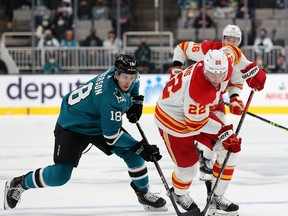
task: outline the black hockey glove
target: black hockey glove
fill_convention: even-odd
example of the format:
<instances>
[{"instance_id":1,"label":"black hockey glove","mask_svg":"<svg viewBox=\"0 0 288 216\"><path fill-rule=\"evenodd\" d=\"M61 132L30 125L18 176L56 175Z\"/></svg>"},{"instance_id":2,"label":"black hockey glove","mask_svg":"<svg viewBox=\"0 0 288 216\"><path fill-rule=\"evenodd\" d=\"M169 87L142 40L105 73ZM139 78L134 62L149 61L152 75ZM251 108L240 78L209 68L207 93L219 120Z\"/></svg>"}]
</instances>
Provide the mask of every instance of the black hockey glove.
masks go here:
<instances>
[{"instance_id":1,"label":"black hockey glove","mask_svg":"<svg viewBox=\"0 0 288 216\"><path fill-rule=\"evenodd\" d=\"M156 145L152 145L148 144L143 140L142 140L134 146L133 150L136 154L141 156L145 161L152 161L151 155L152 157L153 155L158 162L162 157L162 156L159 151L159 149Z\"/></svg>"},{"instance_id":2,"label":"black hockey glove","mask_svg":"<svg viewBox=\"0 0 288 216\"><path fill-rule=\"evenodd\" d=\"M136 123L140 118L142 114L143 105L144 97L143 95L133 96L132 101L133 105L130 107L126 113L127 119L128 117L129 122L134 123Z\"/></svg>"}]
</instances>

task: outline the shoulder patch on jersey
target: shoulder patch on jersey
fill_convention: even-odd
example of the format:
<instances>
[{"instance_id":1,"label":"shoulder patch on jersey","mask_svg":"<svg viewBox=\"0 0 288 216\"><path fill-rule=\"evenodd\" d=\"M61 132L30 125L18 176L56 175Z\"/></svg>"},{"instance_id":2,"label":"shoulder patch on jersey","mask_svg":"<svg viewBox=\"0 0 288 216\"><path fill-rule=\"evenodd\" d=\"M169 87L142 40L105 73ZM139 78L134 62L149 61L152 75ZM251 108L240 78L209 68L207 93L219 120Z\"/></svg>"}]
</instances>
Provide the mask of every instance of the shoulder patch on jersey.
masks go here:
<instances>
[{"instance_id":1,"label":"shoulder patch on jersey","mask_svg":"<svg viewBox=\"0 0 288 216\"><path fill-rule=\"evenodd\" d=\"M127 101L126 100L125 98L119 90L120 89L115 88L115 92L113 94L116 96L118 103L123 102Z\"/></svg>"},{"instance_id":2,"label":"shoulder patch on jersey","mask_svg":"<svg viewBox=\"0 0 288 216\"><path fill-rule=\"evenodd\" d=\"M203 70L204 65L203 60L199 62L198 62L194 68L194 70L190 83L189 90L189 94L192 99L196 102L200 104L206 105L213 102L215 100L217 91L215 87L213 87L205 77Z\"/></svg>"},{"instance_id":3,"label":"shoulder patch on jersey","mask_svg":"<svg viewBox=\"0 0 288 216\"><path fill-rule=\"evenodd\" d=\"M223 51L228 52L229 52L229 50L235 55L234 56L234 65L237 65L241 59L242 55L242 54L241 50L237 47L232 45L226 45L223 49ZM228 50L226 49L230 49Z\"/></svg>"},{"instance_id":4,"label":"shoulder patch on jersey","mask_svg":"<svg viewBox=\"0 0 288 216\"><path fill-rule=\"evenodd\" d=\"M208 40L206 40L201 43L201 48L204 55L211 49L217 49L217 50L221 48L222 46L222 42L215 42Z\"/></svg>"}]
</instances>

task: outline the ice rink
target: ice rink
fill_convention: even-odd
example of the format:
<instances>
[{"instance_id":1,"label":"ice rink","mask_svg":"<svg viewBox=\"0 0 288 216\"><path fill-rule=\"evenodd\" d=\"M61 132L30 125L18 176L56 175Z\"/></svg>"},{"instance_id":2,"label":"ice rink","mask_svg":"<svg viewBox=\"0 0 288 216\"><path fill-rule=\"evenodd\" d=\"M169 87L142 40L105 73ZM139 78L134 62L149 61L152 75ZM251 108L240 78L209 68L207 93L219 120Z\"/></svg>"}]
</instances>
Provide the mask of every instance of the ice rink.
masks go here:
<instances>
[{"instance_id":1,"label":"ice rink","mask_svg":"<svg viewBox=\"0 0 288 216\"><path fill-rule=\"evenodd\" d=\"M56 216L80 215L87 216L137 216L176 215L161 180L153 163L148 163L151 185L151 191L160 193L167 201L168 211L159 213L146 212L138 202L133 190L129 186L130 181L125 164L120 159L113 155L108 157L94 147L87 153L83 155L78 168L74 170L70 182L64 186L56 188L34 189L24 192L20 205L14 210L4 211L3 206L4 185L6 181L35 169L52 164L52 159L54 143L53 131L57 116L0 116L0 200L1 206L0 215L47 216L51 215ZM239 216L288 216L288 131L279 128L247 115L239 135L243 138L241 155L231 184L226 194L227 198L240 205ZM171 176L173 165L155 126L152 115L143 115L140 123L150 143L157 144L160 148L163 158L159 163L170 186L171 186ZM205 204L206 190L203 182L199 181L197 176L189 192L202 210ZM288 128L288 115L259 115L265 118L282 125ZM140 140L141 138L136 126L128 123L125 118L124 128ZM240 118L228 114L227 119L236 126Z\"/></svg>"}]
</instances>

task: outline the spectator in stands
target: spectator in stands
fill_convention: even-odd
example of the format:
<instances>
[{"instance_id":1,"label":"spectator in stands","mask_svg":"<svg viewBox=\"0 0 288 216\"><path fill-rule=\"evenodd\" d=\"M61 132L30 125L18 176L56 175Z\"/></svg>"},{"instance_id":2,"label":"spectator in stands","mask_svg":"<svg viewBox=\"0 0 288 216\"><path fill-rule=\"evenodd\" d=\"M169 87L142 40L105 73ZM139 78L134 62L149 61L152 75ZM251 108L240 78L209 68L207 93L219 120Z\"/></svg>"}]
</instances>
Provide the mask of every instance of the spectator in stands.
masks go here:
<instances>
[{"instance_id":1,"label":"spectator in stands","mask_svg":"<svg viewBox=\"0 0 288 216\"><path fill-rule=\"evenodd\" d=\"M39 48L48 47L59 47L59 42L53 35L51 30L50 29L46 29L44 32L44 37L43 37L39 40L38 45Z\"/></svg>"},{"instance_id":2,"label":"spectator in stands","mask_svg":"<svg viewBox=\"0 0 288 216\"><path fill-rule=\"evenodd\" d=\"M139 71L141 74L144 73L150 73L151 69L152 69L151 58L151 50L149 46L147 44L147 39L146 37L142 37L140 40L140 44L135 52L135 56L139 61Z\"/></svg>"},{"instance_id":3,"label":"spectator in stands","mask_svg":"<svg viewBox=\"0 0 288 216\"><path fill-rule=\"evenodd\" d=\"M60 73L62 69L59 63L56 62L55 55L52 53L50 53L49 57L48 62L45 63L42 68L44 74L53 74Z\"/></svg>"},{"instance_id":4,"label":"spectator in stands","mask_svg":"<svg viewBox=\"0 0 288 216\"><path fill-rule=\"evenodd\" d=\"M273 47L273 43L270 37L268 37L267 32L268 31L264 28L261 28L259 32L260 33L258 38L255 39L254 44L254 49L257 54L261 54L262 56L266 53L269 53Z\"/></svg>"},{"instance_id":5,"label":"spectator in stands","mask_svg":"<svg viewBox=\"0 0 288 216\"><path fill-rule=\"evenodd\" d=\"M63 0L63 7L65 15L71 19L73 19L73 10L71 0Z\"/></svg>"},{"instance_id":6,"label":"spectator in stands","mask_svg":"<svg viewBox=\"0 0 288 216\"><path fill-rule=\"evenodd\" d=\"M95 29L91 29L90 33L80 44L81 46L90 47L102 47L103 45L103 41L98 37ZM96 58L100 59L104 61L102 55L99 55L99 52L95 49L89 49L87 52L83 50L80 51L80 55L82 56L82 62L86 61L87 64L92 64L93 66L97 64L96 59ZM91 60L93 61L90 61Z\"/></svg>"},{"instance_id":7,"label":"spectator in stands","mask_svg":"<svg viewBox=\"0 0 288 216\"><path fill-rule=\"evenodd\" d=\"M118 23L120 24L121 32L121 36L122 38L123 33L130 30L131 21L131 17L130 6L127 2L126 0L120 0L120 17L118 20L117 15L117 7L113 7L112 14L111 12L112 25L115 31L116 30L117 32Z\"/></svg>"},{"instance_id":8,"label":"spectator in stands","mask_svg":"<svg viewBox=\"0 0 288 216\"><path fill-rule=\"evenodd\" d=\"M74 33L72 29L67 29L65 33L65 38L61 40L60 45L60 46L64 48L68 48L69 49L65 49L61 50L61 52L64 66L65 65L74 65L76 64L76 60L75 49L70 49L78 46L78 42L75 40L74 39Z\"/></svg>"},{"instance_id":9,"label":"spectator in stands","mask_svg":"<svg viewBox=\"0 0 288 216\"><path fill-rule=\"evenodd\" d=\"M56 38L60 41L65 37L65 33L67 29L71 29L72 27L73 22L73 18L71 19L72 18L68 16L67 13L64 12L64 8L63 7L59 7L57 10L57 12L52 22L51 29Z\"/></svg>"},{"instance_id":10,"label":"spectator in stands","mask_svg":"<svg viewBox=\"0 0 288 216\"><path fill-rule=\"evenodd\" d=\"M39 41L44 35L45 30L50 29L50 18L49 16L45 14L44 16L43 14L42 21L40 24L40 25L37 26L36 30L35 34L36 32L36 36Z\"/></svg>"},{"instance_id":11,"label":"spectator in stands","mask_svg":"<svg viewBox=\"0 0 288 216\"><path fill-rule=\"evenodd\" d=\"M190 10L186 10L185 14L185 18L183 26L185 28L192 28L196 17L196 13L194 9L188 9Z\"/></svg>"},{"instance_id":12,"label":"spectator in stands","mask_svg":"<svg viewBox=\"0 0 288 216\"><path fill-rule=\"evenodd\" d=\"M36 29L39 25L41 25L43 18L48 16L49 18L50 13L49 9L44 5L39 5L36 10L35 13L35 25Z\"/></svg>"},{"instance_id":13,"label":"spectator in stands","mask_svg":"<svg viewBox=\"0 0 288 216\"><path fill-rule=\"evenodd\" d=\"M94 20L102 20L100 19L108 20L109 18L109 7L106 5L104 0L95 0L95 3L93 7L92 8L92 15Z\"/></svg>"},{"instance_id":14,"label":"spectator in stands","mask_svg":"<svg viewBox=\"0 0 288 216\"><path fill-rule=\"evenodd\" d=\"M60 46L65 47L74 47L78 46L78 42L75 40L74 39L74 33L72 29L67 29L69 30L66 30L65 34L65 38L62 39L60 43Z\"/></svg>"},{"instance_id":15,"label":"spectator in stands","mask_svg":"<svg viewBox=\"0 0 288 216\"><path fill-rule=\"evenodd\" d=\"M231 19L235 18L235 11L233 7L231 6L227 0L220 0L218 4L215 4L214 15L215 18L219 20L224 19Z\"/></svg>"},{"instance_id":16,"label":"spectator in stands","mask_svg":"<svg viewBox=\"0 0 288 216\"><path fill-rule=\"evenodd\" d=\"M287 73L286 68L286 66L288 70L288 66L286 62L286 56L282 54L280 54L277 59L277 63L275 69L271 72L276 73Z\"/></svg>"},{"instance_id":17,"label":"spectator in stands","mask_svg":"<svg viewBox=\"0 0 288 216\"><path fill-rule=\"evenodd\" d=\"M109 48L113 50L113 54L117 54L116 55L121 53L122 46L123 44L121 39L117 38L116 33L114 30L112 30L108 32L108 35L106 39L104 40L103 45L104 48Z\"/></svg>"},{"instance_id":18,"label":"spectator in stands","mask_svg":"<svg viewBox=\"0 0 288 216\"><path fill-rule=\"evenodd\" d=\"M237 7L236 12L236 18L243 19L245 18L245 0L240 0ZM252 19L255 18L255 4L254 0L248 0L248 6L247 17L248 19Z\"/></svg>"},{"instance_id":19,"label":"spectator in stands","mask_svg":"<svg viewBox=\"0 0 288 216\"><path fill-rule=\"evenodd\" d=\"M199 14L195 19L193 25L194 28L202 28L204 23L204 27L208 28L212 27L214 23L213 22L212 18L206 13L205 14L205 21L203 18L203 12L202 8Z\"/></svg>"},{"instance_id":20,"label":"spectator in stands","mask_svg":"<svg viewBox=\"0 0 288 216\"><path fill-rule=\"evenodd\" d=\"M81 20L90 20L92 16L91 11L91 9L88 3L88 0L80 0L80 4L78 8L78 19Z\"/></svg>"},{"instance_id":21,"label":"spectator in stands","mask_svg":"<svg viewBox=\"0 0 288 216\"><path fill-rule=\"evenodd\" d=\"M103 45L103 41L97 36L96 30L92 29L91 30L90 36L89 34L81 43L81 46L101 46Z\"/></svg>"}]
</instances>

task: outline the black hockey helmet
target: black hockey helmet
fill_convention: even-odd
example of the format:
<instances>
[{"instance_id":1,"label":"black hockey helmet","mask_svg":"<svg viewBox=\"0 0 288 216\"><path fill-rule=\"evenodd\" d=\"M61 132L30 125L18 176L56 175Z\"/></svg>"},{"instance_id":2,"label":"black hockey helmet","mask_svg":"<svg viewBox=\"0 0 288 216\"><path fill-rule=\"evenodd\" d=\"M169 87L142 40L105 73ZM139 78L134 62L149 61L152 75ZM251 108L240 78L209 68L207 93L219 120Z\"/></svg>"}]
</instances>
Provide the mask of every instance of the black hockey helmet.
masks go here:
<instances>
[{"instance_id":1,"label":"black hockey helmet","mask_svg":"<svg viewBox=\"0 0 288 216\"><path fill-rule=\"evenodd\" d=\"M117 56L116 60L114 65L117 70L122 73L131 74L137 74L138 72L138 68L139 64L137 59L134 56L125 54L121 54Z\"/></svg>"}]
</instances>

